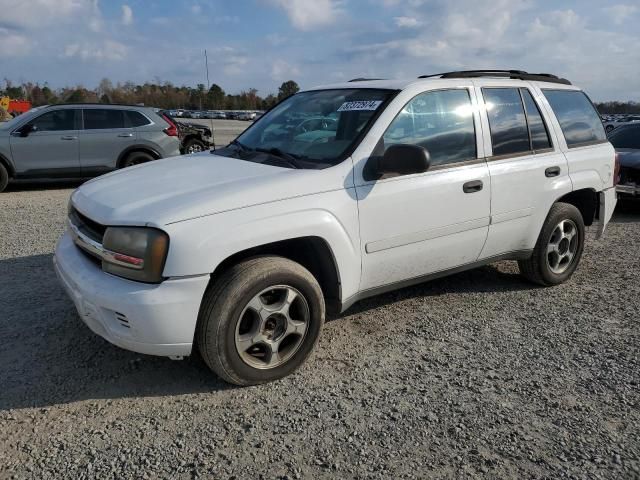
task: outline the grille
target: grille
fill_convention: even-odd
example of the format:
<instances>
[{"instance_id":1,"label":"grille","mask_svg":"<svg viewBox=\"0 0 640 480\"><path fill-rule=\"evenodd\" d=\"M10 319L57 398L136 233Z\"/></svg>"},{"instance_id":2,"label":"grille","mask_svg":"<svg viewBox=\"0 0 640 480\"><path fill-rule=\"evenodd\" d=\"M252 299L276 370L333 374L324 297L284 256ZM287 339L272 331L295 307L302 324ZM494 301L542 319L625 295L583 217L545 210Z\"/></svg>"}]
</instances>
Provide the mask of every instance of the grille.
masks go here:
<instances>
[{"instance_id":1,"label":"grille","mask_svg":"<svg viewBox=\"0 0 640 480\"><path fill-rule=\"evenodd\" d=\"M103 237L106 230L106 227L90 219L72 207L69 214L70 219L72 222L82 233L98 243L102 243Z\"/></svg>"}]
</instances>

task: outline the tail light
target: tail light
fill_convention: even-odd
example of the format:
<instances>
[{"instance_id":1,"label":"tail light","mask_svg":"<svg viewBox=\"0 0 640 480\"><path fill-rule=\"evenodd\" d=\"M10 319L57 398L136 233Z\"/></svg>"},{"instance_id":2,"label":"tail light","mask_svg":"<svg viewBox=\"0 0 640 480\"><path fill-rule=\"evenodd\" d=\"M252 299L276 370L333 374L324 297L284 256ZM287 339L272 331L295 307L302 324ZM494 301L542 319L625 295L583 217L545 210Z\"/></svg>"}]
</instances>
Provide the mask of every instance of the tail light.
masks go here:
<instances>
[{"instance_id":1,"label":"tail light","mask_svg":"<svg viewBox=\"0 0 640 480\"><path fill-rule=\"evenodd\" d=\"M614 186L618 185L620 180L620 162L619 153L615 152L614 176L613 181L614 182Z\"/></svg>"},{"instance_id":2,"label":"tail light","mask_svg":"<svg viewBox=\"0 0 640 480\"><path fill-rule=\"evenodd\" d=\"M174 137L178 137L178 130L177 126L167 115L163 114L162 115L163 118L169 125L170 126L163 130L164 133L169 136Z\"/></svg>"}]
</instances>

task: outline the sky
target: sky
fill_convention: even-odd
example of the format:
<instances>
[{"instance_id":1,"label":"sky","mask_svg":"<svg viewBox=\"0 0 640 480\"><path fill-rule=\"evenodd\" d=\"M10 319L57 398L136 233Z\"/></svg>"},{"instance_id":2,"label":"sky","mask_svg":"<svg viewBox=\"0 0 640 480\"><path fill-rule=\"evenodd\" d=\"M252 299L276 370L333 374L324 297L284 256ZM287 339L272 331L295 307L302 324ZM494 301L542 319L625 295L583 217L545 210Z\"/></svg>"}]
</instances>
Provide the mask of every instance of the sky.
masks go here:
<instances>
[{"instance_id":1,"label":"sky","mask_svg":"<svg viewBox=\"0 0 640 480\"><path fill-rule=\"evenodd\" d=\"M596 100L640 100L640 0L186 0L0 0L0 77L19 82L47 83L54 88L79 85L94 88L103 77L117 81L168 81L180 85L206 84L204 49L208 51L210 80L231 94L256 87L262 95L275 91L282 82L293 78L303 88L361 77L411 78L424 74L463 69L490 68L516 69L557 74L584 88Z\"/></svg>"}]
</instances>

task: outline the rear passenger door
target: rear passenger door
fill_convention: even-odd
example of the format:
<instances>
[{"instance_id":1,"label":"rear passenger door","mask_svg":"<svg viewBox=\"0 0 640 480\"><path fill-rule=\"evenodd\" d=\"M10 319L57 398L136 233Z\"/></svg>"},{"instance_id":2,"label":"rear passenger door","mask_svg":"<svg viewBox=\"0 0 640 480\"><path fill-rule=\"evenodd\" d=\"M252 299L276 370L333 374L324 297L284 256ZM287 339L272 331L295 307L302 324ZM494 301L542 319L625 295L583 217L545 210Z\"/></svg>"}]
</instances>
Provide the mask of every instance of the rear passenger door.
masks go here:
<instances>
[{"instance_id":1,"label":"rear passenger door","mask_svg":"<svg viewBox=\"0 0 640 480\"><path fill-rule=\"evenodd\" d=\"M570 175L574 190L585 188L594 188L598 191L613 187L614 149L607 139L605 131L597 111L585 93L581 91L562 88L541 88L541 94L549 108L553 113L553 125L557 129L560 140L559 144L567 157Z\"/></svg>"},{"instance_id":2,"label":"rear passenger door","mask_svg":"<svg viewBox=\"0 0 640 480\"><path fill-rule=\"evenodd\" d=\"M120 109L94 108L84 108L83 113L83 128L80 134L80 162L85 176L94 176L115 169L120 155L129 147L134 145L136 141L136 132L124 110Z\"/></svg>"},{"instance_id":3,"label":"rear passenger door","mask_svg":"<svg viewBox=\"0 0 640 480\"><path fill-rule=\"evenodd\" d=\"M483 99L482 118L487 161L491 178L491 218L488 239L479 258L484 259L504 254L530 250L534 247L542 225L551 206L557 198L571 191L567 162L540 106L540 96L527 82L518 87L510 83L489 80L482 82L483 86L477 89L478 96Z\"/></svg>"}]
</instances>

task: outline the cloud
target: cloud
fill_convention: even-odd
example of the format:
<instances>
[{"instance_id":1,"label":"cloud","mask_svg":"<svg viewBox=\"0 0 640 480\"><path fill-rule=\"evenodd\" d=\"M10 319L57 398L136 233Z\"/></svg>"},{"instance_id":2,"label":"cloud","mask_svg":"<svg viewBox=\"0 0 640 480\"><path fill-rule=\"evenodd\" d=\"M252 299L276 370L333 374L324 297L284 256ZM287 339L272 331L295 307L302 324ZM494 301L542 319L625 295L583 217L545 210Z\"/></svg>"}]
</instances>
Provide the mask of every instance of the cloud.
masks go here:
<instances>
[{"instance_id":1,"label":"cloud","mask_svg":"<svg viewBox=\"0 0 640 480\"><path fill-rule=\"evenodd\" d=\"M609 6L604 9L606 13L612 20L615 25L620 25L626 21L636 13L640 10L637 6L633 5L620 4L618 5Z\"/></svg>"},{"instance_id":2,"label":"cloud","mask_svg":"<svg viewBox=\"0 0 640 480\"><path fill-rule=\"evenodd\" d=\"M32 27L38 27L59 22L70 18L88 14L94 12L97 8L97 0L40 0L18 1L0 0L0 26L8 28L22 29Z\"/></svg>"},{"instance_id":3,"label":"cloud","mask_svg":"<svg viewBox=\"0 0 640 480\"><path fill-rule=\"evenodd\" d=\"M0 57L9 57L25 55L32 49L32 42L25 36L11 31L5 28L0 27L0 51Z\"/></svg>"},{"instance_id":4,"label":"cloud","mask_svg":"<svg viewBox=\"0 0 640 480\"><path fill-rule=\"evenodd\" d=\"M414 17L398 16L400 17L394 17L394 21L397 27L402 28L414 28L419 27L421 23Z\"/></svg>"},{"instance_id":5,"label":"cloud","mask_svg":"<svg viewBox=\"0 0 640 480\"><path fill-rule=\"evenodd\" d=\"M133 13L132 8L128 5L124 4L126 5L122 5L122 12L121 23L126 26L131 25L133 22Z\"/></svg>"},{"instance_id":6,"label":"cloud","mask_svg":"<svg viewBox=\"0 0 640 480\"><path fill-rule=\"evenodd\" d=\"M293 26L297 29L306 31L311 30L328 25L334 22L340 14L341 10L338 5L339 2L335 0L271 0L272 4L276 5L285 10Z\"/></svg>"},{"instance_id":7,"label":"cloud","mask_svg":"<svg viewBox=\"0 0 640 480\"><path fill-rule=\"evenodd\" d=\"M75 43L69 44L65 47L63 56L69 58L78 58L84 61L100 60L115 61L120 61L126 58L128 50L126 46L118 42L110 40L106 40L101 45L91 45L84 43L83 44Z\"/></svg>"},{"instance_id":8,"label":"cloud","mask_svg":"<svg viewBox=\"0 0 640 480\"><path fill-rule=\"evenodd\" d=\"M298 77L301 73L298 67L280 59L273 62L271 70L271 77L273 80L280 81L290 79L293 77Z\"/></svg>"}]
</instances>

